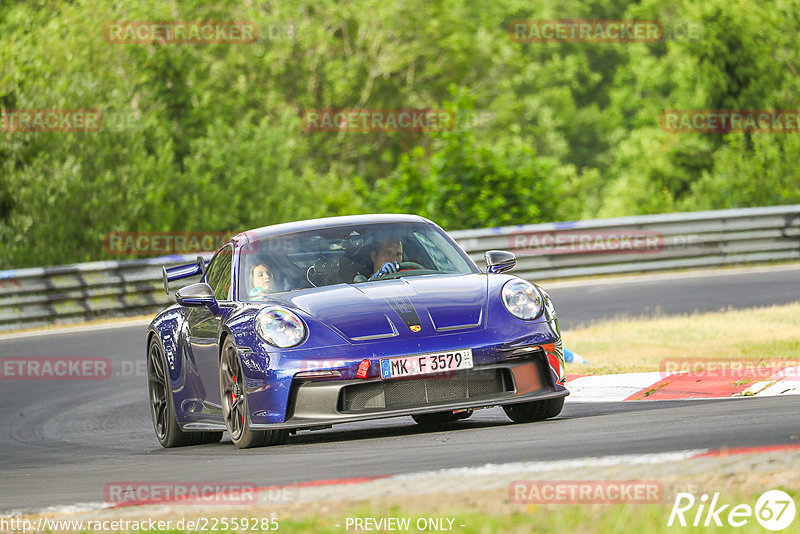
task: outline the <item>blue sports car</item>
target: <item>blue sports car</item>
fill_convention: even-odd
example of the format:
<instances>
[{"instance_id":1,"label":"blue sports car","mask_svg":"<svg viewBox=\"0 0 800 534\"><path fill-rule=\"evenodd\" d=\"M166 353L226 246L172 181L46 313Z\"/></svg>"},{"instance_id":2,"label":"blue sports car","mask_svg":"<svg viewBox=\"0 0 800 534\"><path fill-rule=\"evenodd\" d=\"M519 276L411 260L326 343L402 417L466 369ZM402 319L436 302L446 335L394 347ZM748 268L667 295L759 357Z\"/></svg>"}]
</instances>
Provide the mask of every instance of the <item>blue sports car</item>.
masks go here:
<instances>
[{"instance_id":1,"label":"blue sports car","mask_svg":"<svg viewBox=\"0 0 800 534\"><path fill-rule=\"evenodd\" d=\"M329 428L332 424L407 415L422 425L437 426L468 418L475 409L500 405L513 422L531 422L559 415L566 395L563 350L556 314L549 296L537 286L505 272L517 264L513 253L488 250L485 274L437 224L416 215L360 215L287 223L241 233L222 246L209 261L164 269L164 284L198 275L201 281L177 290L176 303L155 316L147 331L147 362L151 413L157 437L163 447L218 442L226 430L237 448L279 444L296 431Z\"/></svg>"}]
</instances>

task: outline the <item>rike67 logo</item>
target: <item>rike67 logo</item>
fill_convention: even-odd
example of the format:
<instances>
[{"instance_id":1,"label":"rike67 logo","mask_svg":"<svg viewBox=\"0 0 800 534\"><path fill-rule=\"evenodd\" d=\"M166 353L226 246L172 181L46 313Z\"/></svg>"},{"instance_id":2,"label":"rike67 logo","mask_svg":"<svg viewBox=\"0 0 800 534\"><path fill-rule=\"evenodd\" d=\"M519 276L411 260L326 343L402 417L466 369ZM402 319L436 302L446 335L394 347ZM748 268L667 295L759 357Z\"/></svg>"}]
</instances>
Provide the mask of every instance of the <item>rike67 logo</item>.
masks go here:
<instances>
[{"instance_id":1,"label":"rike67 logo","mask_svg":"<svg viewBox=\"0 0 800 534\"><path fill-rule=\"evenodd\" d=\"M698 500L692 493L678 493L666 526L716 526L720 527L724 524L734 527L741 527L747 524L755 517L756 521L765 529L772 531L781 531L791 525L795 517L796 509L793 499L786 493L780 490L771 490L762 494L757 500L754 508L747 504L739 504L735 505L721 502L719 492L715 492L709 501L709 495L703 493Z\"/></svg>"}]
</instances>

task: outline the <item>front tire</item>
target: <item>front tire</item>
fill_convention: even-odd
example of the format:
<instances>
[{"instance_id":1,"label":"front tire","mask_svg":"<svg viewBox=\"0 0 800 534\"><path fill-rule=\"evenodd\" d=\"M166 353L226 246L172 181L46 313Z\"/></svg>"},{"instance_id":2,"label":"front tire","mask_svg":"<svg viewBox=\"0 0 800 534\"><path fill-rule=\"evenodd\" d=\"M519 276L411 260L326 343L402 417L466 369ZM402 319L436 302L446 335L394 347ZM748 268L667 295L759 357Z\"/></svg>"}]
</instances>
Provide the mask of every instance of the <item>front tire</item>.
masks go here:
<instances>
[{"instance_id":1,"label":"front tire","mask_svg":"<svg viewBox=\"0 0 800 534\"><path fill-rule=\"evenodd\" d=\"M147 368L148 372L148 386L150 402L151 414L157 439L162 446L166 448L219 442L222 437L222 432L185 432L181 430L177 422L172 395L166 370L166 361L163 350L157 338L153 335L148 350Z\"/></svg>"},{"instance_id":2,"label":"front tire","mask_svg":"<svg viewBox=\"0 0 800 534\"><path fill-rule=\"evenodd\" d=\"M280 444L285 442L288 437L288 430L275 430L257 431L250 428L251 423L241 364L235 344L229 336L223 345L219 369L220 377L220 391L224 418L227 429L233 443L240 449Z\"/></svg>"},{"instance_id":3,"label":"front tire","mask_svg":"<svg viewBox=\"0 0 800 534\"><path fill-rule=\"evenodd\" d=\"M564 397L558 398L507 405L502 406L506 414L514 423L527 423L539 421L554 417L560 414L563 408L564 402Z\"/></svg>"}]
</instances>

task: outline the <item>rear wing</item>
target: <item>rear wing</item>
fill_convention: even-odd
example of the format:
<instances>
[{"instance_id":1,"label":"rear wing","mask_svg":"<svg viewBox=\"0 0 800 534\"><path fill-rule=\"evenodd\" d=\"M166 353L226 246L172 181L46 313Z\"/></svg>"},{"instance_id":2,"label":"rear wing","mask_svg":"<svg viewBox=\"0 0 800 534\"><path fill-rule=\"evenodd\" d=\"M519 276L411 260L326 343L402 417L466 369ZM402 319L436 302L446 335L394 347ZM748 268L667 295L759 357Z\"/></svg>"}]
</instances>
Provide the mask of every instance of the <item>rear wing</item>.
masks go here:
<instances>
[{"instance_id":1,"label":"rear wing","mask_svg":"<svg viewBox=\"0 0 800 534\"><path fill-rule=\"evenodd\" d=\"M176 266L168 268L165 266L162 267L162 273L164 288L166 293L169 294L169 282L191 277L200 274L205 275L207 263L201 256L198 256L195 263Z\"/></svg>"}]
</instances>

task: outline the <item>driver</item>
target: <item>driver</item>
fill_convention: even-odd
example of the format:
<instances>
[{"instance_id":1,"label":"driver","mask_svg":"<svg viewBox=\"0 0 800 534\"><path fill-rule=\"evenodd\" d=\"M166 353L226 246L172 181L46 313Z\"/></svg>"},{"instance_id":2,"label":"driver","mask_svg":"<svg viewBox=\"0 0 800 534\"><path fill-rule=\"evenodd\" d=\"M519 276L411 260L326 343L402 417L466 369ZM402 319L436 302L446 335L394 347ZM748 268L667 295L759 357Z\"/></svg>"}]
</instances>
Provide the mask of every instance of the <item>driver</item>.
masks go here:
<instances>
[{"instance_id":1,"label":"driver","mask_svg":"<svg viewBox=\"0 0 800 534\"><path fill-rule=\"evenodd\" d=\"M388 274L397 272L400 268L399 264L403 258L403 245L401 240L397 239L388 239L390 240L379 241L375 250L370 253L370 257L373 263L373 274L368 280L374 280Z\"/></svg>"},{"instance_id":2,"label":"driver","mask_svg":"<svg viewBox=\"0 0 800 534\"><path fill-rule=\"evenodd\" d=\"M364 274L358 273L353 282L360 282L376 280L388 274L397 272L401 269L399 264L403 258L403 245L400 239L391 238L378 241L370 254L370 259L372 262L372 270L373 274L368 279Z\"/></svg>"}]
</instances>

